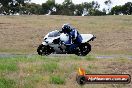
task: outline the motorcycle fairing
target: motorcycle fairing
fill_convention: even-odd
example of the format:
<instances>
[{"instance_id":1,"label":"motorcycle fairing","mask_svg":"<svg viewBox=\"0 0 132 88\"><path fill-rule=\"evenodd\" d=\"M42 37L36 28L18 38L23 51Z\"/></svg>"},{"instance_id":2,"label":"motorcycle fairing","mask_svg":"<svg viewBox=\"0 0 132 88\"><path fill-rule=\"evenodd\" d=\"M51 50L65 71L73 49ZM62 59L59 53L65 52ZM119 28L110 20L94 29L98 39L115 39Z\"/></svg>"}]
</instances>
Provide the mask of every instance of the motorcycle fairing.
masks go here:
<instances>
[{"instance_id":1,"label":"motorcycle fairing","mask_svg":"<svg viewBox=\"0 0 132 88\"><path fill-rule=\"evenodd\" d=\"M94 39L95 38L97 38L92 34L81 34L82 38L82 43L85 43L90 41Z\"/></svg>"}]
</instances>

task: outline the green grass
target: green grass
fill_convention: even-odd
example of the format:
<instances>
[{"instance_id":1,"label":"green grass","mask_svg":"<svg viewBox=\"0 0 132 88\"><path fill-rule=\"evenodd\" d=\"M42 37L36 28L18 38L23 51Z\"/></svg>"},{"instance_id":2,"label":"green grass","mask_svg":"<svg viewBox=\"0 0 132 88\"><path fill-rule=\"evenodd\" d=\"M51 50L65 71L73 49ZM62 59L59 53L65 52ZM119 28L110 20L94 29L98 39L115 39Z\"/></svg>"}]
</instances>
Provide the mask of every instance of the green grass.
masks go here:
<instances>
[{"instance_id":1,"label":"green grass","mask_svg":"<svg viewBox=\"0 0 132 88\"><path fill-rule=\"evenodd\" d=\"M14 71L15 73L18 69L17 63L14 61L14 58L10 58L6 57L7 58L0 58L0 72L8 72L12 71L13 72Z\"/></svg>"},{"instance_id":2,"label":"green grass","mask_svg":"<svg viewBox=\"0 0 132 88\"><path fill-rule=\"evenodd\" d=\"M50 79L50 83L55 84L65 84L65 79L62 77L54 75L55 76L51 76Z\"/></svg>"},{"instance_id":3,"label":"green grass","mask_svg":"<svg viewBox=\"0 0 132 88\"><path fill-rule=\"evenodd\" d=\"M17 64L15 63L0 63L0 71L17 71L18 69Z\"/></svg>"},{"instance_id":4,"label":"green grass","mask_svg":"<svg viewBox=\"0 0 132 88\"><path fill-rule=\"evenodd\" d=\"M85 58L86 60L91 61L96 60L95 56L89 55L86 57Z\"/></svg>"},{"instance_id":5,"label":"green grass","mask_svg":"<svg viewBox=\"0 0 132 88\"><path fill-rule=\"evenodd\" d=\"M6 78L1 78L0 76L0 88L15 88L16 84L17 83L13 80Z\"/></svg>"},{"instance_id":6,"label":"green grass","mask_svg":"<svg viewBox=\"0 0 132 88\"><path fill-rule=\"evenodd\" d=\"M73 55L62 57L58 56L60 55L54 57L50 56L47 57L35 55L29 56L31 55L28 56L21 56L0 58L0 88L51 88L54 86L58 88L64 88L64 87L68 88L72 87L73 88L82 88L76 83L75 79L78 72L78 68L80 67L86 69L86 73L90 74L92 73L96 74L97 73L106 73L108 74L113 72L113 69L117 68L120 70L119 72L124 71L125 71L123 67L125 65L126 68L131 68L132 62L132 61L124 58L114 59L97 59L93 56L92 55L84 57L78 57ZM97 88L95 87L102 88L111 88L114 86L110 85L103 85L99 86L95 84L96 85L92 85L90 84L88 85L84 85L84 88L88 88L86 87L93 88ZM116 85L121 87L119 88L126 88L129 86L127 85ZM126 72L129 72L131 75L131 69L126 69ZM115 73L119 73L117 69L117 72Z\"/></svg>"},{"instance_id":7,"label":"green grass","mask_svg":"<svg viewBox=\"0 0 132 88\"><path fill-rule=\"evenodd\" d=\"M43 66L44 70L52 73L57 69L59 68L58 64L56 62L52 63L54 62L50 63L52 62L48 63L45 63Z\"/></svg>"},{"instance_id":8,"label":"green grass","mask_svg":"<svg viewBox=\"0 0 132 88\"><path fill-rule=\"evenodd\" d=\"M48 80L45 80L43 76L40 74L36 74L38 73L31 75L30 75L24 78L25 82L23 84L23 88L35 88L36 85L40 83L44 83Z\"/></svg>"}]
</instances>

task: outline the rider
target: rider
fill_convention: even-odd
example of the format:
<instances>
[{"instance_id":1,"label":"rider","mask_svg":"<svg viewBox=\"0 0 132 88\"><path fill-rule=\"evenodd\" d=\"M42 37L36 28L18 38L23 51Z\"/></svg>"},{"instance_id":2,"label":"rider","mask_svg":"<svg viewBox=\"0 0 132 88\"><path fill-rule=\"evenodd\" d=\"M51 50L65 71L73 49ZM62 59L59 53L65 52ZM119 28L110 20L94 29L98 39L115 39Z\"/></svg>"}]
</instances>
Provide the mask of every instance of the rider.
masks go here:
<instances>
[{"instance_id":1,"label":"rider","mask_svg":"<svg viewBox=\"0 0 132 88\"><path fill-rule=\"evenodd\" d=\"M82 38L78 31L74 28L73 28L68 24L64 24L62 27L62 32L69 35L69 41L64 44L69 45L70 45L68 48L68 52L73 52L74 49L78 47L81 43L82 42Z\"/></svg>"}]
</instances>

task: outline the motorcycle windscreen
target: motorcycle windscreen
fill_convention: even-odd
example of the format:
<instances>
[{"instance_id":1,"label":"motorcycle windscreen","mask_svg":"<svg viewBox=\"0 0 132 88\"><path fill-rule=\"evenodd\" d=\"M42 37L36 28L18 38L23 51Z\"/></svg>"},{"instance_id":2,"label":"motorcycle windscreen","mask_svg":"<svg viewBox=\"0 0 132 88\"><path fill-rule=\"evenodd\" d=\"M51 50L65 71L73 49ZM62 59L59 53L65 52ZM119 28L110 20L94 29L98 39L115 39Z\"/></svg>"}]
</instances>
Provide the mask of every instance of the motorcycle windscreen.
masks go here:
<instances>
[{"instance_id":1,"label":"motorcycle windscreen","mask_svg":"<svg viewBox=\"0 0 132 88\"><path fill-rule=\"evenodd\" d=\"M48 34L48 37L55 37L60 36L60 31L59 33L56 29L56 31L53 31Z\"/></svg>"}]
</instances>

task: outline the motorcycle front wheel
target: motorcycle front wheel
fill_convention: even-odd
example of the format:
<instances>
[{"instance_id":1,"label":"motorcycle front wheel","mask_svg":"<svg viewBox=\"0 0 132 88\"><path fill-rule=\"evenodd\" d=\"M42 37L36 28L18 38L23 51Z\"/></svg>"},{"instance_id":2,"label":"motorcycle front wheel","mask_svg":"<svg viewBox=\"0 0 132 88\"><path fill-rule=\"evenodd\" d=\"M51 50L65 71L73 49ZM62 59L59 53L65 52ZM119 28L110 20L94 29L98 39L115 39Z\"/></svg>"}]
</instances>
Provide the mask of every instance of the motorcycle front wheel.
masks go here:
<instances>
[{"instance_id":1,"label":"motorcycle front wheel","mask_svg":"<svg viewBox=\"0 0 132 88\"><path fill-rule=\"evenodd\" d=\"M81 44L76 50L75 54L79 56L86 56L91 50L91 45L88 43L83 43L85 44Z\"/></svg>"},{"instance_id":2,"label":"motorcycle front wheel","mask_svg":"<svg viewBox=\"0 0 132 88\"><path fill-rule=\"evenodd\" d=\"M52 49L50 46L46 46L41 44L40 46L39 44L39 47L37 49L38 54L43 56L47 56L51 54L53 50Z\"/></svg>"}]
</instances>

